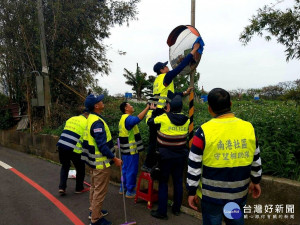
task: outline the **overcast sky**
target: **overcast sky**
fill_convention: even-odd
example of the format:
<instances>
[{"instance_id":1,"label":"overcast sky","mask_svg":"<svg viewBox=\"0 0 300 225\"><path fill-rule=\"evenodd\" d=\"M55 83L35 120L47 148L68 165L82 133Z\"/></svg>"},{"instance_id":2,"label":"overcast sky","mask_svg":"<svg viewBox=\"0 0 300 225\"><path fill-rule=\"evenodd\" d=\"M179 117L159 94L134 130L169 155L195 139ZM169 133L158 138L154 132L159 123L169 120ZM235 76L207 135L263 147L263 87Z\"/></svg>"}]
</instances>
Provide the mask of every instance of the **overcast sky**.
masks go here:
<instances>
[{"instance_id":1,"label":"overcast sky","mask_svg":"<svg viewBox=\"0 0 300 225\"><path fill-rule=\"evenodd\" d=\"M195 26L200 33L205 43L205 49L200 63L196 70L201 74L199 83L207 92L215 87L221 87L228 90L255 88L276 84L285 81L292 81L300 78L300 65L299 60L293 60L287 63L283 45L277 43L275 39L269 42L260 37L255 36L247 46L243 46L239 40L239 36L245 26L249 25L249 20L256 12L260 8L267 4L275 3L275 0L214 0L208 1L196 0L196 21ZM138 20L130 22L129 27L125 26L121 27L117 26L111 29L111 37L104 42L110 46L107 57L112 60L111 67L111 73L107 76L97 76L101 87L108 89L110 95L114 95L119 93L132 92L131 87L125 84L125 79L123 75L125 68L132 72L136 72L136 64L138 63L142 71L154 76L153 65L159 61L169 61L169 48L166 42L168 36L173 29L179 25L191 25L191 0L142 0L138 5ZM286 0L275 7L281 8L292 7L294 0ZM119 55L117 50L126 51L127 55Z\"/></svg>"}]
</instances>

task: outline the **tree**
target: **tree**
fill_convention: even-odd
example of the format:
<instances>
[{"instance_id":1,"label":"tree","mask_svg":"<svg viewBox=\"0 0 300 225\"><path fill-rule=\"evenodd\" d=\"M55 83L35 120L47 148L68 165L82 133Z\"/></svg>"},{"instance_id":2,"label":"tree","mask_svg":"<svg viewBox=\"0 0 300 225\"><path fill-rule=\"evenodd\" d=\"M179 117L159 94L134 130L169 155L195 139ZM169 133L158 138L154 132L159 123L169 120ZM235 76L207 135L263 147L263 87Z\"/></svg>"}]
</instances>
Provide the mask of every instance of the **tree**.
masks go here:
<instances>
[{"instance_id":1,"label":"tree","mask_svg":"<svg viewBox=\"0 0 300 225\"><path fill-rule=\"evenodd\" d=\"M131 86L132 86L132 91L133 89L135 96L136 94L137 99L141 99L144 93L144 89L149 85L149 83L146 79L147 74L142 72L141 71L141 70L137 62L137 68L135 73L133 73L125 68L124 67L125 74L122 75L128 80L125 83Z\"/></svg>"},{"instance_id":2,"label":"tree","mask_svg":"<svg viewBox=\"0 0 300 225\"><path fill-rule=\"evenodd\" d=\"M283 88L284 92L286 92L294 88L296 84L295 85L295 81L287 81L285 82L279 82L278 85L279 87Z\"/></svg>"},{"instance_id":3,"label":"tree","mask_svg":"<svg viewBox=\"0 0 300 225\"><path fill-rule=\"evenodd\" d=\"M300 0L294 0L295 4L292 9L288 7L284 12L278 9L274 9L275 5L269 6L266 5L262 8L258 9L257 14L252 17L250 25L246 26L240 36L239 40L245 45L249 43L254 35L263 36L264 30L276 38L278 43L283 44L286 48L286 60L288 61L294 58L300 59L300 43L299 39L300 23ZM264 36L267 41L271 40L271 38L268 34ZM283 1L277 1L277 4L281 2Z\"/></svg>"},{"instance_id":4,"label":"tree","mask_svg":"<svg viewBox=\"0 0 300 225\"><path fill-rule=\"evenodd\" d=\"M289 89L288 90L284 96L284 99L290 100L294 100L296 102L297 106L300 106L300 79L299 79L297 80L296 80L292 82L293 84L291 88Z\"/></svg>"},{"instance_id":5,"label":"tree","mask_svg":"<svg viewBox=\"0 0 300 225\"><path fill-rule=\"evenodd\" d=\"M246 92L247 96L249 96L251 100L252 99L253 99L255 95L259 94L258 95L261 93L261 89L255 88L249 88L251 89L247 89Z\"/></svg>"},{"instance_id":6,"label":"tree","mask_svg":"<svg viewBox=\"0 0 300 225\"><path fill-rule=\"evenodd\" d=\"M156 78L156 76L154 75L149 75L147 80L148 84L146 86L144 93L145 96L152 96L153 94L153 85Z\"/></svg>"},{"instance_id":7,"label":"tree","mask_svg":"<svg viewBox=\"0 0 300 225\"><path fill-rule=\"evenodd\" d=\"M276 99L284 94L284 89L281 87L277 85L268 85L270 86L263 87L261 91L261 95L267 98L272 99Z\"/></svg>"},{"instance_id":8,"label":"tree","mask_svg":"<svg viewBox=\"0 0 300 225\"><path fill-rule=\"evenodd\" d=\"M233 99L241 99L246 96L243 95L246 93L246 90L241 88L237 88L239 89L231 90L229 91L230 95L232 98Z\"/></svg>"},{"instance_id":9,"label":"tree","mask_svg":"<svg viewBox=\"0 0 300 225\"><path fill-rule=\"evenodd\" d=\"M190 85L190 75L178 75L174 80L174 86L175 92L182 92L186 90ZM200 79L200 73L198 72L197 71L194 77L194 91L196 95L201 96L202 92L202 91L199 86L198 82Z\"/></svg>"},{"instance_id":10,"label":"tree","mask_svg":"<svg viewBox=\"0 0 300 225\"><path fill-rule=\"evenodd\" d=\"M106 88L102 88L102 87L98 85L98 81L100 80L96 79L95 80L95 81L91 86L92 89L91 92L98 95L102 94L106 97L108 96L109 92Z\"/></svg>"},{"instance_id":11,"label":"tree","mask_svg":"<svg viewBox=\"0 0 300 225\"><path fill-rule=\"evenodd\" d=\"M75 89L82 94L86 96L86 88L90 86L94 81L94 75L100 73L101 75L108 74L110 70L109 65L110 61L106 56L107 47L102 41L110 36L110 28L115 25L119 25L128 24L130 20L135 19L137 14L136 5L141 0L128 0L124 1L114 0L94 0L84 1L80 0L66 1L44 0L43 6L46 40L51 87L52 102L60 102L66 104L81 103L80 99L53 78L57 78L69 86ZM39 28L37 16L37 6L35 0L28 0L24 1L18 0L13 1L5 0L0 0L0 75L3 86L7 88L9 96L13 100L18 102L25 99L24 93L26 93L26 78L38 75L30 72L34 71L41 71Z\"/></svg>"}]
</instances>

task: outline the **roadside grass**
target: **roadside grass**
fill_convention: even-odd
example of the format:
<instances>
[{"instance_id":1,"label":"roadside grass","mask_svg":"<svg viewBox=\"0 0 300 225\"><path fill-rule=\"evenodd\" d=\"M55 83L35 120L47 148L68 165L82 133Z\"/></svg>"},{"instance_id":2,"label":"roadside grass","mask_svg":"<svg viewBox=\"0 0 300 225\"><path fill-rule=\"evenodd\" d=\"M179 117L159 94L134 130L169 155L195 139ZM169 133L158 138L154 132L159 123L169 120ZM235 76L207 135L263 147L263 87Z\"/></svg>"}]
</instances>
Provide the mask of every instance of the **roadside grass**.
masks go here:
<instances>
[{"instance_id":1,"label":"roadside grass","mask_svg":"<svg viewBox=\"0 0 300 225\"><path fill-rule=\"evenodd\" d=\"M287 178L300 181L300 114L295 102L291 101L266 101L262 100L256 101L233 101L232 110L236 116L253 124L260 147L263 170L263 174L273 175L274 176ZM105 103L105 110L103 115L110 128L113 139L116 140L118 136L118 126L119 120L122 114L119 108L119 106L123 100L119 99L110 98ZM194 130L204 123L212 119L207 110L208 106L207 103L199 103L195 102L194 126ZM139 125L139 129L146 149L147 148L149 131L144 119ZM63 129L64 125L62 125L56 129L44 129L43 133L52 134L59 136ZM129 102L136 109L134 115L138 115L145 107L146 103L139 103ZM184 99L183 113L188 115L188 99ZM146 152L141 153L146 155Z\"/></svg>"}]
</instances>

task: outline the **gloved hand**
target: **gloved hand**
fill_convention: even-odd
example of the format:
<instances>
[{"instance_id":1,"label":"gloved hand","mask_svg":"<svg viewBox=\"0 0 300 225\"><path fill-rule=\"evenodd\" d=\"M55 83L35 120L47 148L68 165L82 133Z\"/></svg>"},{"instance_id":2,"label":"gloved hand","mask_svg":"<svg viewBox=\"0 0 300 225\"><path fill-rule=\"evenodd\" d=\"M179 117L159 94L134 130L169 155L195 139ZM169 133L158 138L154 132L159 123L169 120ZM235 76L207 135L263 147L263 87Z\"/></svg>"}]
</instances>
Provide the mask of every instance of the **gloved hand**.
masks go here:
<instances>
[{"instance_id":1,"label":"gloved hand","mask_svg":"<svg viewBox=\"0 0 300 225\"><path fill-rule=\"evenodd\" d=\"M204 44L205 46L203 39L202 40L201 36L199 36L194 43L192 47L193 48L196 43L199 43L200 45L199 49L197 50L199 54L202 54L204 49Z\"/></svg>"}]
</instances>

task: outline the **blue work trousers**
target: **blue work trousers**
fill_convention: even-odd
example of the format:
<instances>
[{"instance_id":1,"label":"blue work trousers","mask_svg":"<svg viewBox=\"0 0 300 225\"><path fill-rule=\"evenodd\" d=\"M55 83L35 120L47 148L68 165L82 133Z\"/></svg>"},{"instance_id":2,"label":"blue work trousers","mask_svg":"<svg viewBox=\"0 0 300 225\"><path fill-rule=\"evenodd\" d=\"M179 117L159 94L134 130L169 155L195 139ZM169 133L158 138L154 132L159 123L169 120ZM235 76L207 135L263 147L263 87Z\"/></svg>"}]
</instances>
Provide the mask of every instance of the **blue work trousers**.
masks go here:
<instances>
[{"instance_id":1,"label":"blue work trousers","mask_svg":"<svg viewBox=\"0 0 300 225\"><path fill-rule=\"evenodd\" d=\"M136 186L136 180L138 171L139 159L139 154L129 155L122 154L122 162L123 160L122 171L123 177L124 189L128 191L129 192L133 192ZM121 186L122 188L122 183Z\"/></svg>"},{"instance_id":2,"label":"blue work trousers","mask_svg":"<svg viewBox=\"0 0 300 225\"><path fill-rule=\"evenodd\" d=\"M245 203L239 205L242 213L242 216L238 219L229 219L224 216L223 211L224 205L220 205L216 204L206 201L201 200L202 215L203 221L203 225L222 225L222 219L224 218L226 225L244 225L244 212L243 207L245 206L246 202L243 202Z\"/></svg>"},{"instance_id":3,"label":"blue work trousers","mask_svg":"<svg viewBox=\"0 0 300 225\"><path fill-rule=\"evenodd\" d=\"M180 208L182 203L183 193L183 173L184 165L186 158L184 157L179 157L181 158L163 159L160 162L160 168L161 172L159 182L159 193L158 212L162 215L167 215L168 190L168 180L170 175L172 175L174 192L173 197L173 204L172 208L173 212L180 212Z\"/></svg>"}]
</instances>

